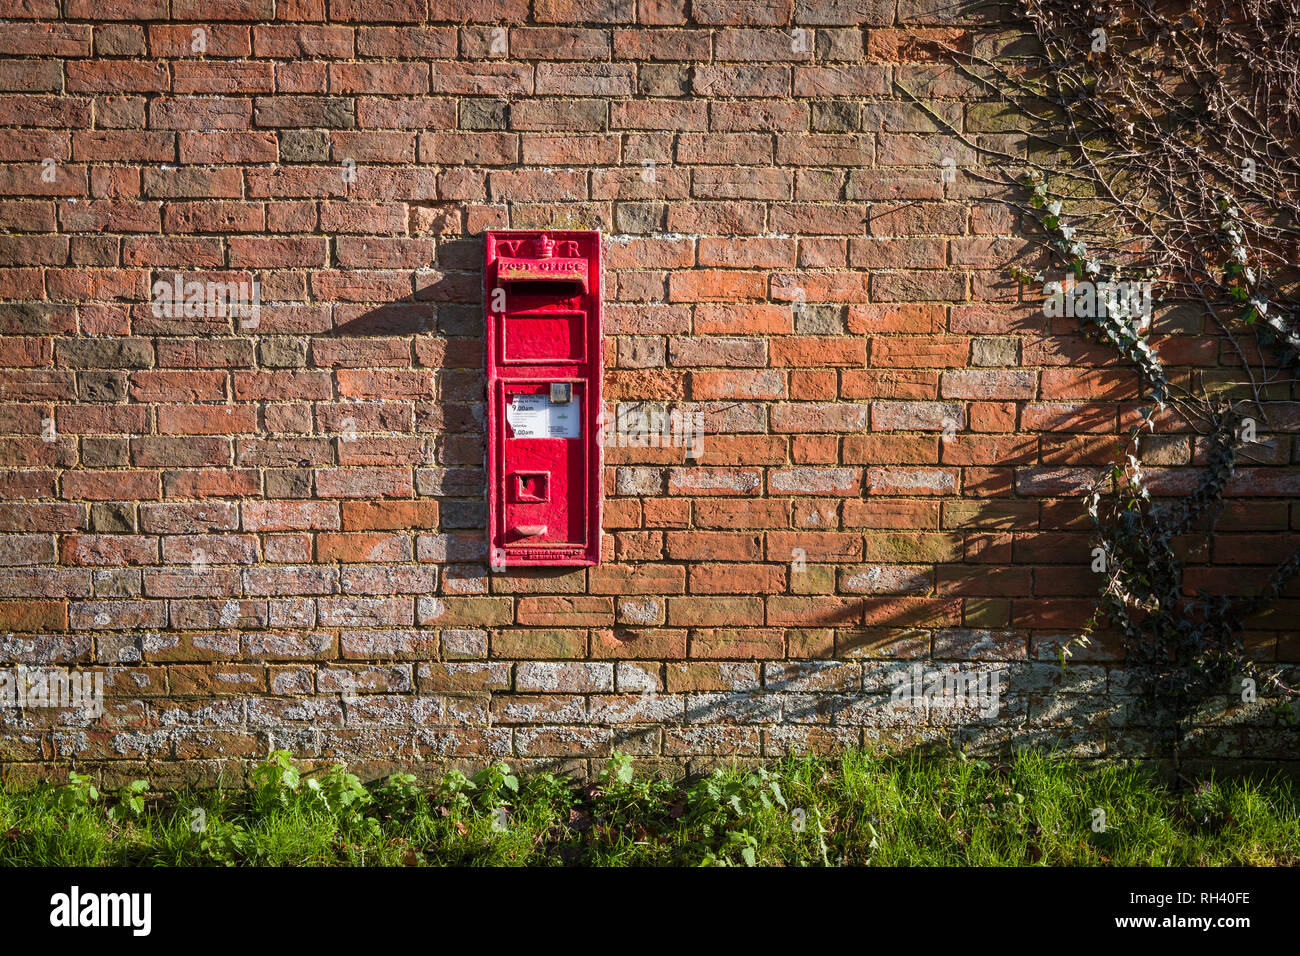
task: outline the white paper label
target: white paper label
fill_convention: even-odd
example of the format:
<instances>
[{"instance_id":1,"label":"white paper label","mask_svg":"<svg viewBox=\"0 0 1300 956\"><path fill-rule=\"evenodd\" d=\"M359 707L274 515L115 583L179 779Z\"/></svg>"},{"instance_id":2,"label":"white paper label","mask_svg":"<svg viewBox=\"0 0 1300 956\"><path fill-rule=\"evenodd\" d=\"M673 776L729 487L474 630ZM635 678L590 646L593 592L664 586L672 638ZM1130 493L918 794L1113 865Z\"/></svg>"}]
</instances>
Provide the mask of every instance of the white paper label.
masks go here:
<instances>
[{"instance_id":1,"label":"white paper label","mask_svg":"<svg viewBox=\"0 0 1300 956\"><path fill-rule=\"evenodd\" d=\"M516 438L579 438L581 434L580 402L576 394L569 403L552 403L548 394L514 394L506 410L506 416Z\"/></svg>"}]
</instances>

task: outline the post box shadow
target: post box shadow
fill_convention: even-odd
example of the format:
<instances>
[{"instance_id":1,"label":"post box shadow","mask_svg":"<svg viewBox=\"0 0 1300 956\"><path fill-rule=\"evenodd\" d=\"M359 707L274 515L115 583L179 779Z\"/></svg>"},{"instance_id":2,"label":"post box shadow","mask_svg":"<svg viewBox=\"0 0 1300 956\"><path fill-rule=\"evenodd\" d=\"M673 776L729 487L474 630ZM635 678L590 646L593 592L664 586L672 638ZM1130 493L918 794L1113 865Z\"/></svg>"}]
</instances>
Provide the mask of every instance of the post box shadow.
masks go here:
<instances>
[{"instance_id":1,"label":"post box shadow","mask_svg":"<svg viewBox=\"0 0 1300 956\"><path fill-rule=\"evenodd\" d=\"M330 336L399 336L440 332L445 335L473 338L478 349L482 349L482 255L480 250L476 262L457 263L461 268L453 272L417 272L414 295L372 308L360 314L336 320L335 326L324 334Z\"/></svg>"},{"instance_id":2,"label":"post box shadow","mask_svg":"<svg viewBox=\"0 0 1300 956\"><path fill-rule=\"evenodd\" d=\"M324 334L331 336L395 336L427 333L436 331L437 311L431 302L399 301L375 308L361 315L343 322Z\"/></svg>"}]
</instances>

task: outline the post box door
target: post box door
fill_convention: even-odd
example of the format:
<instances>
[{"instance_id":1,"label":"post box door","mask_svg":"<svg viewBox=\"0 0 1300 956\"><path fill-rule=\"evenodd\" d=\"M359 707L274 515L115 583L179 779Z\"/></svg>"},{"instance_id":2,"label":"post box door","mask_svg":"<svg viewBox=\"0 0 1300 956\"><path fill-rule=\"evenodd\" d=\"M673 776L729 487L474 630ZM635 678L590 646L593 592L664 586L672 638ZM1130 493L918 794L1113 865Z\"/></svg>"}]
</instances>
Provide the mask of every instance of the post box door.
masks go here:
<instances>
[{"instance_id":1,"label":"post box door","mask_svg":"<svg viewBox=\"0 0 1300 956\"><path fill-rule=\"evenodd\" d=\"M503 383L503 406L506 418L502 452L502 486L498 491L503 501L501 534L506 544L514 548L554 549L557 545L585 549L587 543L585 482L586 460L581 409L586 400L581 383L574 383L568 402L553 402L550 393L550 383Z\"/></svg>"}]
</instances>

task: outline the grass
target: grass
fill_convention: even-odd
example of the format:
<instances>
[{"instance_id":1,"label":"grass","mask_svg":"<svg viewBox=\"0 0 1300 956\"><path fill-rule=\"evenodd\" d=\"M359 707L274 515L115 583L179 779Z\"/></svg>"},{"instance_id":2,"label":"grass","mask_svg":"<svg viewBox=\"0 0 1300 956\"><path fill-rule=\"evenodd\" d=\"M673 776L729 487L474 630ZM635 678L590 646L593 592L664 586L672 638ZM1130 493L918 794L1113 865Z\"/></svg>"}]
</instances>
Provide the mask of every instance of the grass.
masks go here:
<instances>
[{"instance_id":1,"label":"grass","mask_svg":"<svg viewBox=\"0 0 1300 956\"><path fill-rule=\"evenodd\" d=\"M1175 792L1139 769L1085 765L1028 751L1003 764L958 758L890 758L855 752L836 758L794 757L763 769L729 768L693 782L635 778L631 758L615 756L591 786L544 774L522 781L500 764L469 780L454 770L431 788L404 774L366 787L342 767L300 773L281 751L254 770L246 789L149 794L143 782L116 794L99 794L87 777L74 774L69 786L0 794L0 866L131 866L181 865L354 866L451 865L873 865L973 866L1024 865L1295 865L1300 862L1300 810L1294 789L1283 781L1208 781Z\"/></svg>"}]
</instances>

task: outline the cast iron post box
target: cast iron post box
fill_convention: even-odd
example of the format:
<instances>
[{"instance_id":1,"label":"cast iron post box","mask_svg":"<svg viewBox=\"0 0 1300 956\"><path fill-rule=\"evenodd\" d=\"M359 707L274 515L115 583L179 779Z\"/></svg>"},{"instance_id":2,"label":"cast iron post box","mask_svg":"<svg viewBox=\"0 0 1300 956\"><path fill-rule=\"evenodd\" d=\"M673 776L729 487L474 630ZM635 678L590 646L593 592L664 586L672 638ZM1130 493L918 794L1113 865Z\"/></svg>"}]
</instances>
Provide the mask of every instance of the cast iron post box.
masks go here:
<instances>
[{"instance_id":1,"label":"cast iron post box","mask_svg":"<svg viewBox=\"0 0 1300 956\"><path fill-rule=\"evenodd\" d=\"M599 562L602 500L601 381L603 360L601 334L601 239L599 231L487 231L484 272L486 309L489 543L492 568L527 565L593 565Z\"/></svg>"}]
</instances>

